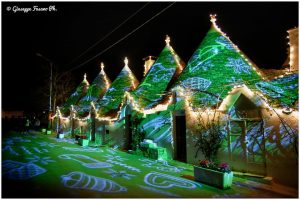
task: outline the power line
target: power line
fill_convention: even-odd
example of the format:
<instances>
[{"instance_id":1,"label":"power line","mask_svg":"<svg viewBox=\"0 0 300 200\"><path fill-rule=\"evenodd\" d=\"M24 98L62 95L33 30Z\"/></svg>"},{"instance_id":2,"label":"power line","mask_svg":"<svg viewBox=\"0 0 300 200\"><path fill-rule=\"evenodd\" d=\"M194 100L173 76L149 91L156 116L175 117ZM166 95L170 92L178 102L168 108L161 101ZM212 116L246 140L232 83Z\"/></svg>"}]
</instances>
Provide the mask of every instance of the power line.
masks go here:
<instances>
[{"instance_id":1,"label":"power line","mask_svg":"<svg viewBox=\"0 0 300 200\"><path fill-rule=\"evenodd\" d=\"M151 2L149 2L147 3L138 10L135 12L124 21L116 27L111 31L104 36L104 37L99 40L94 44L83 52L77 57L72 60L72 61L65 65L67 66L75 62L76 61L86 53L96 46L97 45L104 40L114 32L118 29L124 24L128 21L143 9Z\"/></svg>"},{"instance_id":2,"label":"power line","mask_svg":"<svg viewBox=\"0 0 300 200\"><path fill-rule=\"evenodd\" d=\"M67 72L62 73L60 77L65 74L79 68L89 62L102 54L114 46L122 41L135 32L143 26L148 23L152 20L158 16L166 10L175 4L177 2L173 2L173 3L169 5L165 8L152 17L148 20L133 30L122 38L120 39L116 42L111 45L96 55L79 65L71 69L66 71Z\"/></svg>"}]
</instances>

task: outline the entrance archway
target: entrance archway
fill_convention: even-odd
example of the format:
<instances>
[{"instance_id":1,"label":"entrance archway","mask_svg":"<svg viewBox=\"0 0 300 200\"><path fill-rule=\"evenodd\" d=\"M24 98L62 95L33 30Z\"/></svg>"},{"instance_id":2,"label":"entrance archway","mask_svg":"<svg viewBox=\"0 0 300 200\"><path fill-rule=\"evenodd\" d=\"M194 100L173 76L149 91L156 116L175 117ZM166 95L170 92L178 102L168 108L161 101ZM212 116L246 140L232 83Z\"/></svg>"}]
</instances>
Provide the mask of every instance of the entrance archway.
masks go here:
<instances>
[{"instance_id":1,"label":"entrance archway","mask_svg":"<svg viewBox=\"0 0 300 200\"><path fill-rule=\"evenodd\" d=\"M174 112L173 117L173 130L174 150L174 159L183 162L187 162L187 158L186 141L186 118L184 110L182 110Z\"/></svg>"},{"instance_id":2,"label":"entrance archway","mask_svg":"<svg viewBox=\"0 0 300 200\"><path fill-rule=\"evenodd\" d=\"M131 120L132 116L132 110L130 106L131 105L126 105L125 110L125 133L124 140L125 138L124 145L124 149L127 150L131 150L132 148L132 118Z\"/></svg>"}]
</instances>

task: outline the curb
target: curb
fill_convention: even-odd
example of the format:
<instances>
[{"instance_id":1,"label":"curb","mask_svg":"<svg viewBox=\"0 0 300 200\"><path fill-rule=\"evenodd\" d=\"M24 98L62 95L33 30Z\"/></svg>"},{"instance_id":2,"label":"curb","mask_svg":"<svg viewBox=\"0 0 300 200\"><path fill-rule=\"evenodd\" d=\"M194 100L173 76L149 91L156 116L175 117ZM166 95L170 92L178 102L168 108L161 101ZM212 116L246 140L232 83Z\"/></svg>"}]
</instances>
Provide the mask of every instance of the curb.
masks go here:
<instances>
[{"instance_id":1,"label":"curb","mask_svg":"<svg viewBox=\"0 0 300 200\"><path fill-rule=\"evenodd\" d=\"M239 178L246 179L245 184L251 185L251 187L254 187L258 189L261 189L270 191L284 195L294 198L298 198L298 189L282 185L274 182L272 177L267 177L259 175L251 174L248 173L234 172L234 176ZM250 178L257 179L257 181L253 180L247 180L247 178Z\"/></svg>"}]
</instances>

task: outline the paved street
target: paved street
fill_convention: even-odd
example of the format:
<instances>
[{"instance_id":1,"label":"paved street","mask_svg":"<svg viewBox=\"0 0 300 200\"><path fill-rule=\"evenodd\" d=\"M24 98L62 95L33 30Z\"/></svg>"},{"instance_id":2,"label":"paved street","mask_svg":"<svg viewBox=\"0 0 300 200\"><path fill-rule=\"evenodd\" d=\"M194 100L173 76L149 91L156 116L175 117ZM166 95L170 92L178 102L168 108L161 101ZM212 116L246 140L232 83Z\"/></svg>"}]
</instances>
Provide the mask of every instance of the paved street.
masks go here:
<instances>
[{"instance_id":1,"label":"paved street","mask_svg":"<svg viewBox=\"0 0 300 200\"><path fill-rule=\"evenodd\" d=\"M193 166L175 161L157 161L134 155L114 149L106 147L81 147L72 139L56 139L54 135L45 135L37 132L28 134L13 133L2 138L2 197L12 197L16 198L27 197L51 198L55 197L66 198L68 197L73 198L132 198L136 197L143 198L179 198L267 198L298 197L296 196L288 196L271 191L262 187L258 184L254 184L242 178L234 177L232 188L227 190L222 190L200 183L193 181Z\"/></svg>"}]
</instances>

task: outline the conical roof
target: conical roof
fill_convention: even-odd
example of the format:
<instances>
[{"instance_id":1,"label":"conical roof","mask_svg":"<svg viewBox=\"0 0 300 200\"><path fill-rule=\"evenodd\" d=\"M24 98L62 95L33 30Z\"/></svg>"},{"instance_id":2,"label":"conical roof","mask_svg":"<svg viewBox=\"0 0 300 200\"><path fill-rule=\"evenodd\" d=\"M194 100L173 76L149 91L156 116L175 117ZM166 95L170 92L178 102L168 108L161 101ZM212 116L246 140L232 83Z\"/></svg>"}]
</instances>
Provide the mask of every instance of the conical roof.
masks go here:
<instances>
[{"instance_id":1,"label":"conical roof","mask_svg":"<svg viewBox=\"0 0 300 200\"><path fill-rule=\"evenodd\" d=\"M136 90L130 93L134 98L136 102L141 108L148 109L152 107L161 101L171 80L182 71L184 64L169 43L170 43L170 38L171 37L167 36L166 41L166 45L158 57L154 64L153 64Z\"/></svg>"},{"instance_id":2,"label":"conical roof","mask_svg":"<svg viewBox=\"0 0 300 200\"><path fill-rule=\"evenodd\" d=\"M91 102L95 102L102 98L104 94L108 89L110 86L111 82L104 70L104 65L105 64L101 63L101 70L92 83L89 87L85 96L81 98L78 104L75 108L78 114L81 115L85 113L85 112L89 112L91 104Z\"/></svg>"},{"instance_id":3,"label":"conical roof","mask_svg":"<svg viewBox=\"0 0 300 200\"><path fill-rule=\"evenodd\" d=\"M180 76L177 83L186 90L190 89L190 100L192 104L199 106L211 106L221 101L235 85L243 84L247 85L250 89L255 89L255 83L264 79L263 78L255 65L243 54L217 26L215 22L216 20L215 15L211 15L211 19L212 25L210 29L200 45L190 59L186 67Z\"/></svg>"},{"instance_id":4,"label":"conical roof","mask_svg":"<svg viewBox=\"0 0 300 200\"><path fill-rule=\"evenodd\" d=\"M77 105L79 101L87 92L89 87L89 83L86 79L86 74L84 74L84 78L82 82L80 83L76 89L67 100L60 109L61 113L65 113L69 112L71 105Z\"/></svg>"},{"instance_id":5,"label":"conical roof","mask_svg":"<svg viewBox=\"0 0 300 200\"><path fill-rule=\"evenodd\" d=\"M269 100L269 102L272 106L287 107L291 107L296 108L299 97L299 92L298 94L299 88L298 82L299 80L299 75L297 74L285 74L287 75L282 75L270 81L261 81L257 83L256 84L257 89Z\"/></svg>"},{"instance_id":6,"label":"conical roof","mask_svg":"<svg viewBox=\"0 0 300 200\"><path fill-rule=\"evenodd\" d=\"M126 57L124 61L125 62L125 66L117 77L112 83L108 90L107 91L104 95L102 99L101 99L97 102L96 106L98 109L98 115L100 116L104 116L108 114L115 115L118 110L119 107L122 102L125 95L125 92L130 91L136 88L139 82L138 81L135 76L130 69L128 65L128 60Z\"/></svg>"}]
</instances>

